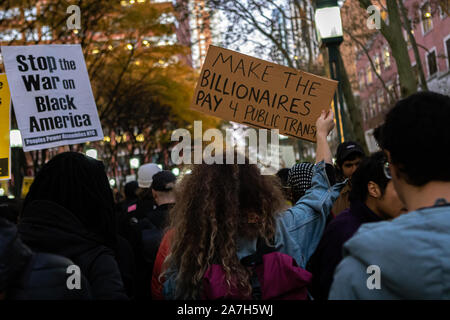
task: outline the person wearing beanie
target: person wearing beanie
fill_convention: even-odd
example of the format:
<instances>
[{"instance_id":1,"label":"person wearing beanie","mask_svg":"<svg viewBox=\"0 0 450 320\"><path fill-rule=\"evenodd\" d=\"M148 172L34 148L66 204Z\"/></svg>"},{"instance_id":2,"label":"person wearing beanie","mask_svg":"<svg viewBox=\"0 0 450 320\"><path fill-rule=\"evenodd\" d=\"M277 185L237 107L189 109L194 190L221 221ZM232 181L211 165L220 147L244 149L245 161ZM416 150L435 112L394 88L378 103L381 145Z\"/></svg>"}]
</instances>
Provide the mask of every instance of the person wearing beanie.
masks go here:
<instances>
[{"instance_id":1,"label":"person wearing beanie","mask_svg":"<svg viewBox=\"0 0 450 320\"><path fill-rule=\"evenodd\" d=\"M350 207L349 196L351 189L351 183L350 179L353 174L356 170L361 162L365 158L365 154L363 148L357 143L353 141L349 141L342 143L338 146L336 154L336 162L335 166L338 180L341 181L348 179L347 185L343 188L339 197L334 204L332 210L333 215L336 216L342 212Z\"/></svg>"},{"instance_id":2,"label":"person wearing beanie","mask_svg":"<svg viewBox=\"0 0 450 320\"><path fill-rule=\"evenodd\" d=\"M156 164L152 163L148 163L141 166L140 167L137 174L139 179L137 179L139 188L137 191L138 199L137 207L133 215L139 222L148 215L156 206L156 204L152 195L151 188L150 188L153 180L153 176L157 173L161 171L160 167Z\"/></svg>"},{"instance_id":3,"label":"person wearing beanie","mask_svg":"<svg viewBox=\"0 0 450 320\"><path fill-rule=\"evenodd\" d=\"M140 188L144 188L147 189L151 187L153 176L157 173L161 171L161 170L157 164L152 163L148 163L139 167L138 172L138 184Z\"/></svg>"},{"instance_id":4,"label":"person wearing beanie","mask_svg":"<svg viewBox=\"0 0 450 320\"><path fill-rule=\"evenodd\" d=\"M144 277L145 283L149 284L151 281L152 272L156 257L162 238L164 234L164 230L168 223L169 210L172 208L175 203L175 196L174 189L176 181L175 175L170 171L165 170L157 173L153 176L151 190L157 206L153 211L148 214L146 218L149 222L150 227L147 228L142 231L142 243L143 255L146 266L146 271ZM147 288L149 295L151 292L150 288Z\"/></svg>"}]
</instances>

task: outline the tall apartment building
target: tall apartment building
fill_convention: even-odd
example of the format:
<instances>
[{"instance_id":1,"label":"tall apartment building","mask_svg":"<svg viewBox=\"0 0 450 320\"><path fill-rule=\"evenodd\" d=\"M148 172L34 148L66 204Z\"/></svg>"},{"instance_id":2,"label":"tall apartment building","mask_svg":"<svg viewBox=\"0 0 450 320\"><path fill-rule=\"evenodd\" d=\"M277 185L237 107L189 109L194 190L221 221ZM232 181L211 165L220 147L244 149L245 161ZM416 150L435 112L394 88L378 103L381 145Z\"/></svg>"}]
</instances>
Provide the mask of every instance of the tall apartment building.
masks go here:
<instances>
[{"instance_id":1,"label":"tall apartment building","mask_svg":"<svg viewBox=\"0 0 450 320\"><path fill-rule=\"evenodd\" d=\"M296 67L300 67L302 65L306 65L306 61L310 58L314 61L319 57L319 49L316 31L312 22L314 19L314 9L310 1L298 1L288 0L272 11L272 17L275 27L275 36L280 39L283 49L290 54ZM287 64L286 59L280 55L273 57L274 61L283 64Z\"/></svg>"},{"instance_id":2,"label":"tall apartment building","mask_svg":"<svg viewBox=\"0 0 450 320\"><path fill-rule=\"evenodd\" d=\"M317 61L320 55L316 31L314 25L311 21L314 21L314 8L311 1L300 1L286 0L279 4L278 8L273 9L271 13L271 17L274 28L273 36L277 38L285 52L288 53L294 68L312 72L312 70L308 70L308 61ZM295 154L295 158L299 161L309 161L315 157L315 145L305 141L280 136L280 145L283 147L294 146ZM273 62L283 65L289 66L288 59L280 52L279 48L275 47L270 57Z\"/></svg>"},{"instance_id":3,"label":"tall apartment building","mask_svg":"<svg viewBox=\"0 0 450 320\"><path fill-rule=\"evenodd\" d=\"M376 149L375 141L372 136L373 129L380 125L384 120L384 116L395 101L400 95L397 67L389 46L381 33L377 32L365 45L375 66L374 71L367 56L361 49L356 56L356 72L366 139L372 151ZM418 45L420 58L429 90L449 95L450 91L450 18L439 5L432 6L436 2L412 0L405 0L404 4L408 11L409 18L412 22L414 36ZM415 70L418 82L417 64L412 47L409 44L408 49L410 59ZM386 86L377 78L376 72L380 77ZM405 39L409 39L404 29ZM391 92L389 96L385 86Z\"/></svg>"},{"instance_id":4,"label":"tall apartment building","mask_svg":"<svg viewBox=\"0 0 450 320\"><path fill-rule=\"evenodd\" d=\"M197 68L201 68L207 53L209 46L213 42L212 35L212 25L210 11L207 5L207 1L203 0L190 0L190 8L192 21L191 23L192 37L193 65Z\"/></svg>"}]
</instances>

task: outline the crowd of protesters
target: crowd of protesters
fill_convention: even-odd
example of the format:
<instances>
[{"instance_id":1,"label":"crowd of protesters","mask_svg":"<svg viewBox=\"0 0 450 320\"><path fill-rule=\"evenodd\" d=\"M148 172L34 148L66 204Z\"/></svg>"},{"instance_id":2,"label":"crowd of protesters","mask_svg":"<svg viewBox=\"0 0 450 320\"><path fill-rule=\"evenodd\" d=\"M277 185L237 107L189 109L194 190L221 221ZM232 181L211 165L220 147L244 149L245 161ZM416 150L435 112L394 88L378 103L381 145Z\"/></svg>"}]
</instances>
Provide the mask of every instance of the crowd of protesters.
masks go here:
<instances>
[{"instance_id":1,"label":"crowd of protesters","mask_svg":"<svg viewBox=\"0 0 450 320\"><path fill-rule=\"evenodd\" d=\"M375 132L380 151L367 155L357 142L344 142L337 147L334 163L327 137L334 128L333 112L324 110L316 122L316 163L302 163L280 170L276 176L262 175L258 167L250 164L197 164L181 179L151 163L140 166L136 180L125 185L125 200L115 201L102 162L75 152L62 153L49 160L38 173L23 203L1 200L0 209L0 299L16 300L43 299L57 300L224 299L301 299L305 300L350 299L450 299L450 115L450 97L430 92L421 92L399 101L386 116L384 124Z\"/></svg>"}]
</instances>

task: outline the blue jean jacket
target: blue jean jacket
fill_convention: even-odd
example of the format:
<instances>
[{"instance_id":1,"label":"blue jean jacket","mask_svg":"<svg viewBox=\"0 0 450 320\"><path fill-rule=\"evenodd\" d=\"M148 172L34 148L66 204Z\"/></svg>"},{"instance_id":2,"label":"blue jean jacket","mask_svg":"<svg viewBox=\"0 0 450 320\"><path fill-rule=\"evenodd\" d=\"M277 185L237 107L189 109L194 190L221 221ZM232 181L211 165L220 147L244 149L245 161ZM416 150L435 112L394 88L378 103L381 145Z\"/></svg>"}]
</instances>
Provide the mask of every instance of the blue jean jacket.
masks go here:
<instances>
[{"instance_id":1,"label":"blue jean jacket","mask_svg":"<svg viewBox=\"0 0 450 320\"><path fill-rule=\"evenodd\" d=\"M338 183L331 187L325 169L325 162L321 161L315 165L313 170L312 185L303 197L291 208L276 217L276 223L275 246L278 251L292 256L300 267L305 268L306 264L311 256L314 252L322 236L326 223L327 218L334 202L338 197L342 188L346 182ZM240 237L237 242L238 249L237 254L239 259L252 254L256 251L256 245L257 239L249 240ZM173 299L175 290L175 280L176 272L171 272L164 284L163 293L166 299Z\"/></svg>"}]
</instances>

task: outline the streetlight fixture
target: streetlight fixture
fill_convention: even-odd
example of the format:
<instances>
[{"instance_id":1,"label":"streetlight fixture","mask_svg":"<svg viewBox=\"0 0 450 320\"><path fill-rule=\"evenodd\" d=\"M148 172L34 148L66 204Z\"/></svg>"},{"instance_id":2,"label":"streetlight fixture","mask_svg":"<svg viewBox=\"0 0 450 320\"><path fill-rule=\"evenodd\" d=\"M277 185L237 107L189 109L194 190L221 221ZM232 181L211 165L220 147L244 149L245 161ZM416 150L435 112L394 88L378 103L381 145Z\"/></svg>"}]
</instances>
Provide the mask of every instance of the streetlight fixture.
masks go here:
<instances>
[{"instance_id":1,"label":"streetlight fixture","mask_svg":"<svg viewBox=\"0 0 450 320\"><path fill-rule=\"evenodd\" d=\"M11 148L19 148L23 147L22 143L22 139L20 131L18 129L14 129L10 131L10 144Z\"/></svg>"},{"instance_id":2,"label":"streetlight fixture","mask_svg":"<svg viewBox=\"0 0 450 320\"><path fill-rule=\"evenodd\" d=\"M339 82L338 87L337 94L334 95L334 104L336 123L339 142L344 142L344 133L342 112L343 104L342 91L340 79L339 45L343 42L343 35L342 22L340 12L340 8L337 0L316 0L315 25L316 23L317 34L322 43L326 45L328 49L331 78Z\"/></svg>"},{"instance_id":3,"label":"streetlight fixture","mask_svg":"<svg viewBox=\"0 0 450 320\"><path fill-rule=\"evenodd\" d=\"M21 167L20 164L24 157L23 151L20 149L23 147L21 133L19 129L10 130L10 141L12 166L11 165L12 174L14 177L14 190L13 192L15 197L19 198L20 196L21 188L23 180L23 175L21 171Z\"/></svg>"},{"instance_id":4,"label":"streetlight fixture","mask_svg":"<svg viewBox=\"0 0 450 320\"><path fill-rule=\"evenodd\" d=\"M177 176L178 176L180 172L179 168L176 167L171 170L174 175Z\"/></svg>"},{"instance_id":5,"label":"streetlight fixture","mask_svg":"<svg viewBox=\"0 0 450 320\"><path fill-rule=\"evenodd\" d=\"M140 166L140 159L137 157L132 157L129 162L130 162L130 168L133 169L138 169Z\"/></svg>"}]
</instances>

